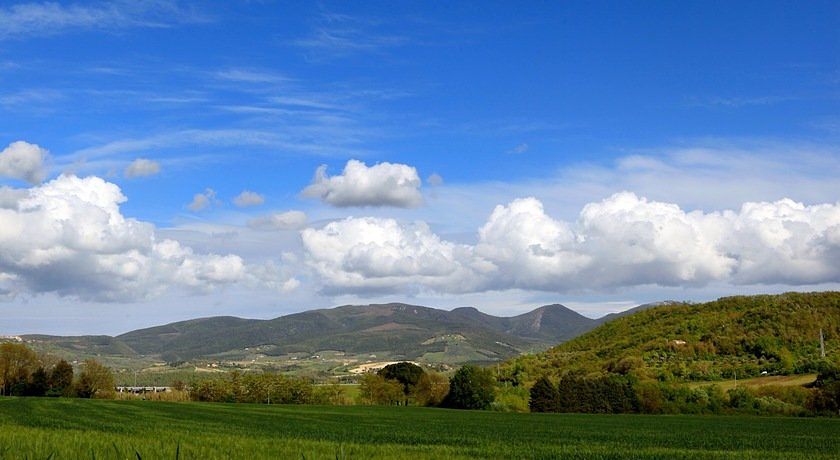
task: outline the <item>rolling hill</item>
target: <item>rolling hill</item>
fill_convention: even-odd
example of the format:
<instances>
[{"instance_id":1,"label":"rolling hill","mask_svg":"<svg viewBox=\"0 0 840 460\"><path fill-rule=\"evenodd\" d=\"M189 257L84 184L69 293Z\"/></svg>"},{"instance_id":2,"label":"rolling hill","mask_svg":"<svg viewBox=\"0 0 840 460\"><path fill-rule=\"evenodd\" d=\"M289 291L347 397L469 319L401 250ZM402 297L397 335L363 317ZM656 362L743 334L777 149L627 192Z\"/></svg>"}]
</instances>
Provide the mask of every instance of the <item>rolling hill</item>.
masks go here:
<instances>
[{"instance_id":1,"label":"rolling hill","mask_svg":"<svg viewBox=\"0 0 840 460\"><path fill-rule=\"evenodd\" d=\"M27 341L45 344L69 352L136 357L152 357L172 362L217 356L247 349L257 349L261 355L276 356L332 350L356 355L369 354L383 354L394 358L452 363L500 361L529 351L537 351L570 339L595 327L603 321L587 318L559 304L547 305L514 317L495 317L470 307L450 311L399 303L366 305L349 305L328 309L313 310L268 320L246 319L226 316L196 319L132 331L115 337L103 336L63 337L39 336L23 336Z\"/></svg>"},{"instance_id":2,"label":"rolling hill","mask_svg":"<svg viewBox=\"0 0 840 460\"><path fill-rule=\"evenodd\" d=\"M727 297L703 304L664 303L654 308L644 307L624 316L615 317L589 332L538 354L514 358L503 366L503 371L518 380L533 381L540 375L559 376L566 372L632 374L642 378L652 378L660 380L699 381L750 377L764 374L802 374L816 371L820 361L820 329L825 337L826 359L840 364L840 292L819 292Z\"/></svg>"}]
</instances>

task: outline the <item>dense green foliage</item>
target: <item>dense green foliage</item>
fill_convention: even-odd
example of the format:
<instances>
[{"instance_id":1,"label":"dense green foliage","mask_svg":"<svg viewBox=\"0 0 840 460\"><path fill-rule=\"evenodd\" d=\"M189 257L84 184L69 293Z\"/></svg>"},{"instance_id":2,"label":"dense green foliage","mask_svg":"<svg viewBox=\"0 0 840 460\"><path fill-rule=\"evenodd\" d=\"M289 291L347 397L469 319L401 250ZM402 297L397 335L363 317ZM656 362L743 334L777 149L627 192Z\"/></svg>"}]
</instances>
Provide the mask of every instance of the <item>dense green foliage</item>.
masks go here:
<instances>
[{"instance_id":1,"label":"dense green foliage","mask_svg":"<svg viewBox=\"0 0 840 460\"><path fill-rule=\"evenodd\" d=\"M385 366L376 373L368 373L362 376L360 384L360 402L366 404L391 405L403 404L405 405L436 406L440 405L450 389L449 383L445 376L432 370L426 370L415 364L408 362L400 362Z\"/></svg>"},{"instance_id":2,"label":"dense green foliage","mask_svg":"<svg viewBox=\"0 0 840 460\"><path fill-rule=\"evenodd\" d=\"M531 412L560 412L560 394L557 388L547 377L543 376L536 381L530 390L529 397L529 408Z\"/></svg>"},{"instance_id":3,"label":"dense green foliage","mask_svg":"<svg viewBox=\"0 0 840 460\"><path fill-rule=\"evenodd\" d=\"M64 360L58 360L48 355L38 354L22 343L1 343L0 348L0 395L23 396L76 396L84 398L99 397L111 397L114 392L114 379L111 370L94 360L88 360L83 363L78 379L74 379L74 371L72 366Z\"/></svg>"},{"instance_id":4,"label":"dense green foliage","mask_svg":"<svg viewBox=\"0 0 840 460\"><path fill-rule=\"evenodd\" d=\"M463 409L485 409L489 408L495 397L494 390L495 382L490 372L485 369L470 365L465 365L458 370L450 380L449 391L443 402L444 407Z\"/></svg>"},{"instance_id":5,"label":"dense green foliage","mask_svg":"<svg viewBox=\"0 0 840 460\"><path fill-rule=\"evenodd\" d=\"M454 411L422 408L281 406L198 403L164 403L144 401L111 401L53 398L0 398L0 459L157 458L205 459L342 458L447 458L694 459L831 459L840 451L840 419L819 418L788 418L592 415L498 413L487 411Z\"/></svg>"},{"instance_id":6,"label":"dense green foliage","mask_svg":"<svg viewBox=\"0 0 840 460\"><path fill-rule=\"evenodd\" d=\"M530 384L543 374L558 380L567 372L632 375L640 379L655 379L661 381L705 381L759 376L763 371L772 374L799 374L817 371L820 365L819 344L820 329L824 331L827 361L840 365L840 293L835 292L729 297L702 304L676 304L659 306L613 320L579 337L539 354L517 357L503 366L504 378L515 383Z\"/></svg>"},{"instance_id":7,"label":"dense green foliage","mask_svg":"<svg viewBox=\"0 0 840 460\"><path fill-rule=\"evenodd\" d=\"M329 402L317 399L311 382L301 379L288 377L278 374L241 374L236 371L223 377L211 378L198 381L190 387L190 398L194 401L212 402L280 404L306 404L318 402L323 403Z\"/></svg>"},{"instance_id":8,"label":"dense green foliage","mask_svg":"<svg viewBox=\"0 0 840 460\"><path fill-rule=\"evenodd\" d=\"M381 369L376 373L386 379L398 381L403 387L404 394L407 399L412 389L415 385L416 386L424 372L420 366L409 362L398 362L400 363L389 364Z\"/></svg>"},{"instance_id":9,"label":"dense green foliage","mask_svg":"<svg viewBox=\"0 0 840 460\"><path fill-rule=\"evenodd\" d=\"M381 375L373 373L366 373L362 378L360 385L360 396L362 404L383 405L399 405L404 401L405 395L403 391L403 385L397 381L387 379Z\"/></svg>"}]
</instances>

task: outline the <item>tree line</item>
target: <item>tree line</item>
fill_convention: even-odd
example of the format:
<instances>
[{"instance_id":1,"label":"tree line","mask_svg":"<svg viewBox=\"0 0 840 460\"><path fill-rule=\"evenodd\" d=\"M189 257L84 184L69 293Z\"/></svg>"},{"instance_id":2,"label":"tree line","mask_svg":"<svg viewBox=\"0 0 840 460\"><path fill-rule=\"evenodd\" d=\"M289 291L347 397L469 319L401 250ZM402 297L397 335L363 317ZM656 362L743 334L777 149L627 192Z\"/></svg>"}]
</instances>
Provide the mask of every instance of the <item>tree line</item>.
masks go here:
<instances>
[{"instance_id":1,"label":"tree line","mask_svg":"<svg viewBox=\"0 0 840 460\"><path fill-rule=\"evenodd\" d=\"M535 381L529 391L529 408L531 412L629 413L672 414L715 414L736 413L760 415L785 415L798 416L821 415L840 415L840 368L824 362L815 382L806 387L769 385L759 387L737 386L724 392L719 385L693 386L650 380L641 380L631 375L620 375L616 374L589 376L571 372L564 375L556 383L544 375Z\"/></svg>"},{"instance_id":2,"label":"tree line","mask_svg":"<svg viewBox=\"0 0 840 460\"><path fill-rule=\"evenodd\" d=\"M407 362L391 364L374 373L366 373L361 378L358 398L352 400L339 384L317 385L310 380L271 373L248 373L232 372L220 377L202 379L186 384L180 382L174 385L176 391L194 401L278 404L309 404L338 405L342 404L411 405L465 409L548 412L679 414L684 413L709 414L736 413L798 415L840 415L840 366L824 360L820 365L817 380L808 386L769 386L755 387L737 386L726 391L717 385L692 386L681 383L641 378L633 372L633 366L620 366L603 373L563 372L559 377L543 376L530 383L513 374L496 375L488 369L466 364L450 376ZM1 343L0 348L0 396L37 396L95 398L111 398L115 396L114 377L109 368L94 360L87 360L76 370L67 361L36 353L23 344Z\"/></svg>"},{"instance_id":3,"label":"tree line","mask_svg":"<svg viewBox=\"0 0 840 460\"><path fill-rule=\"evenodd\" d=\"M113 397L114 391L114 378L109 368L94 360L87 360L80 366L80 372L76 374L72 365L64 360L60 360L48 355L40 355L22 344L12 343L1 343L0 348L0 396L35 396L97 398Z\"/></svg>"}]
</instances>

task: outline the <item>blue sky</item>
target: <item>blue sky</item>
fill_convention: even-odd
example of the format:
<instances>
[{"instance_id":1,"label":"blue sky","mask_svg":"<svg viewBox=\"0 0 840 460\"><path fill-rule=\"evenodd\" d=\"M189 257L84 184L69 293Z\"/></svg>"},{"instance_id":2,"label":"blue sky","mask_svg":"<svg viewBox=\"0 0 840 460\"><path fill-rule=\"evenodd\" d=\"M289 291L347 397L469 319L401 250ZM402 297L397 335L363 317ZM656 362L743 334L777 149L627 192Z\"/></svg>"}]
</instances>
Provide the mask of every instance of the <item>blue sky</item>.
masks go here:
<instances>
[{"instance_id":1,"label":"blue sky","mask_svg":"<svg viewBox=\"0 0 840 460\"><path fill-rule=\"evenodd\" d=\"M151 227L149 239L133 249L151 260L161 257L151 245L169 238L201 258L200 274L160 292L148 288L149 278L125 278L131 286L109 286L97 276L130 266L112 259L126 241L99 250L49 234L41 241L25 231L0 239L0 294L8 293L0 307L12 313L0 332L113 333L163 321L218 314L264 317L343 303L398 300L451 308L468 304L496 314L513 314L550 302L565 302L594 317L642 302L672 298L701 300L731 293L836 288L840 276L836 204L840 198L840 9L835 2L603 2L450 2L187 2L151 0L130 2L2 2L0 9L0 147L11 158L13 141L38 146L44 183L9 169L0 180L6 191L53 196L45 188L63 174L101 178L127 197L117 214ZM744 203L777 204L750 222L756 234L780 226L793 234L752 247L743 222L708 223L728 209L745 219ZM677 244L661 203L676 206L696 233L694 243ZM628 235L630 214L666 235L638 253L639 235ZM80 219L77 228L54 210L40 217L79 236L106 222ZM71 288L56 280L77 264L104 264L91 275L79 275ZM349 160L409 168L362 169L356 180L341 174ZM259 219L293 210L306 218L266 229ZM581 211L594 202L616 227L598 227ZM74 255L29 266L26 257L49 250ZM226 279L208 254L239 259ZM62 200L84 188L103 184L54 185ZM362 239L377 231L396 238L393 248ZM785 197L805 207L795 219L777 203ZM316 255L318 245L340 245L340 259ZM123 313L118 305L136 305L154 313L151 318ZM320 165L327 165L325 183L308 190ZM125 229L110 227L97 238L123 238ZM5 219L27 219L20 204ZM253 192L249 203L233 201L243 191ZM615 199L618 192L632 193L639 201ZM139 158L151 169L127 170ZM754 266L778 264L760 274ZM535 249L526 261L516 254ZM532 196L540 204L518 202Z\"/></svg>"}]
</instances>

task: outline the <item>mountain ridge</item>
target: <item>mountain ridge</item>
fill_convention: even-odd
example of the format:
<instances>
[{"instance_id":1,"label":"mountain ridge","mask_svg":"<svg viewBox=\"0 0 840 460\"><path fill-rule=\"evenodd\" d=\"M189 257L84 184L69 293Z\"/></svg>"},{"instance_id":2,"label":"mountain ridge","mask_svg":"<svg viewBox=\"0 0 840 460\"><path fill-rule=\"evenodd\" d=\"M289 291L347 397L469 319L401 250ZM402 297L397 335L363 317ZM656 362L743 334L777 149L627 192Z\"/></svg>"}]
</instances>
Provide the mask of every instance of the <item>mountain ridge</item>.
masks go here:
<instances>
[{"instance_id":1,"label":"mountain ridge","mask_svg":"<svg viewBox=\"0 0 840 460\"><path fill-rule=\"evenodd\" d=\"M210 357L235 350L259 348L261 353L273 356L334 350L350 354L387 353L402 359L446 358L448 353L455 362L499 361L525 352L544 349L575 337L599 325L604 317L597 319L588 318L560 304L545 305L515 316L504 317L487 314L474 307L462 307L446 310L404 303L384 303L364 305L344 305L289 314L270 319L251 319L232 316L216 316L197 318L134 330L114 336L69 336L23 335L23 339L48 343L70 351L88 348L104 354L157 357L168 362Z\"/></svg>"}]
</instances>

